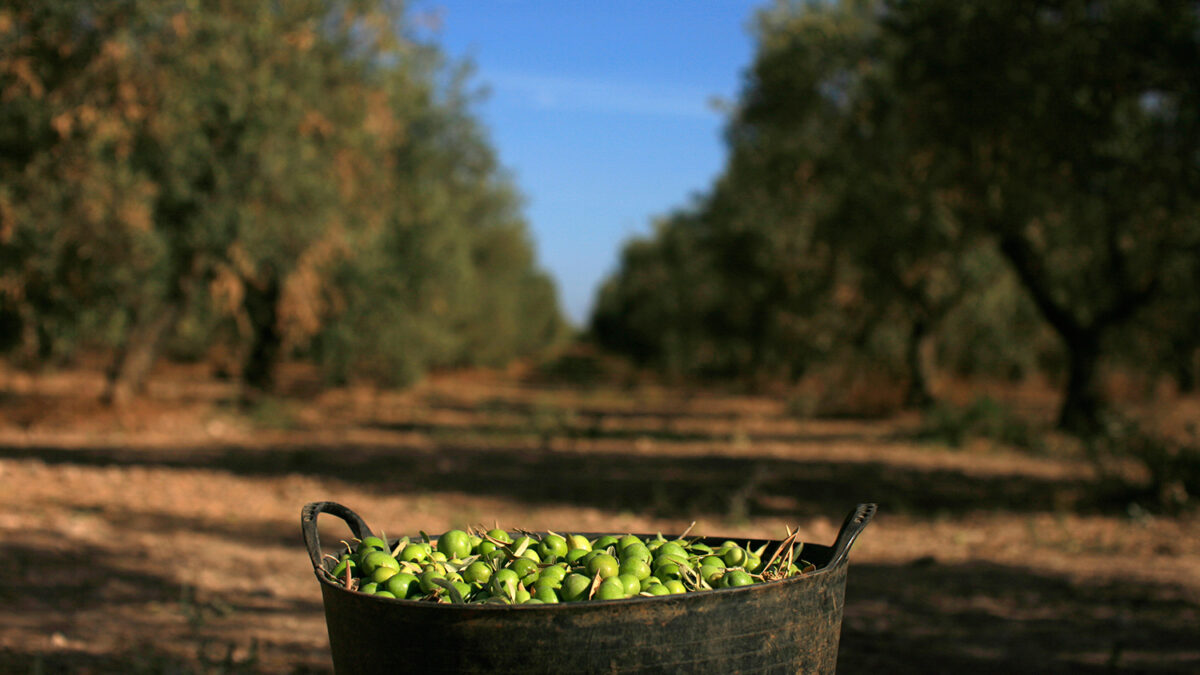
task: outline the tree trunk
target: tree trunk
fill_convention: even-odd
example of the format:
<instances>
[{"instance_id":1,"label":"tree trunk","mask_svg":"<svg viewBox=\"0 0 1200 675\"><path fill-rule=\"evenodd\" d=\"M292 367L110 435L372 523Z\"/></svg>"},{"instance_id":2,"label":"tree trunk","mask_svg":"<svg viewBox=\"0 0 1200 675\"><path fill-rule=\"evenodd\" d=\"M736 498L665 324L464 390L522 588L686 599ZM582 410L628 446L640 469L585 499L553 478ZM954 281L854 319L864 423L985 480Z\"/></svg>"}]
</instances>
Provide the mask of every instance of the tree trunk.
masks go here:
<instances>
[{"instance_id":1,"label":"tree trunk","mask_svg":"<svg viewBox=\"0 0 1200 675\"><path fill-rule=\"evenodd\" d=\"M1178 392L1182 394L1190 394L1195 392L1197 387L1195 362L1196 348L1190 341L1176 340L1173 348L1174 376Z\"/></svg>"},{"instance_id":2,"label":"tree trunk","mask_svg":"<svg viewBox=\"0 0 1200 675\"><path fill-rule=\"evenodd\" d=\"M127 404L133 397L144 389L146 377L157 360L163 341L182 313L182 305L176 301L168 301L150 310L138 312L132 328L120 348L108 372L106 389L101 398L105 403L121 407Z\"/></svg>"},{"instance_id":3,"label":"tree trunk","mask_svg":"<svg viewBox=\"0 0 1200 675\"><path fill-rule=\"evenodd\" d=\"M38 325L37 314L30 302L22 300L17 303L18 318L21 324L21 335L17 361L22 367L32 368L41 362L45 355L45 344L41 337L41 332Z\"/></svg>"},{"instance_id":4,"label":"tree trunk","mask_svg":"<svg viewBox=\"0 0 1200 675\"><path fill-rule=\"evenodd\" d=\"M1104 400L1099 388L1098 375L1101 335L1130 316L1135 310L1145 304L1156 286L1156 281L1132 291L1123 283L1122 291L1089 321L1081 319L1071 305L1055 299L1042 269L1043 262L1024 239L1017 235L1010 233L1000 239L1001 252L1007 257L1041 314L1062 339L1068 353L1069 365L1068 381L1058 421L1059 428L1070 433L1085 436L1093 434L1100 429L1100 414Z\"/></svg>"},{"instance_id":5,"label":"tree trunk","mask_svg":"<svg viewBox=\"0 0 1200 675\"><path fill-rule=\"evenodd\" d=\"M101 400L110 405L123 406L144 389L146 378L158 359L164 340L178 322L189 305L196 279L195 258L187 259L176 268L180 271L165 298L158 302L152 302L135 309L132 327L120 347L108 372L106 388Z\"/></svg>"},{"instance_id":6,"label":"tree trunk","mask_svg":"<svg viewBox=\"0 0 1200 675\"><path fill-rule=\"evenodd\" d=\"M277 325L277 310L281 292L279 280L275 275L269 275L261 287L246 283L244 305L252 327L251 340L243 370L243 381L249 386L260 391L268 391L273 383L274 368L282 345L282 337Z\"/></svg>"},{"instance_id":7,"label":"tree trunk","mask_svg":"<svg viewBox=\"0 0 1200 675\"><path fill-rule=\"evenodd\" d=\"M1099 341L1093 332L1082 331L1077 333L1062 335L1069 354L1069 367L1068 380L1058 422L1059 427L1066 431L1082 436L1088 436L1098 431L1100 427L1100 414L1103 399L1099 387L1098 371L1099 367Z\"/></svg>"},{"instance_id":8,"label":"tree trunk","mask_svg":"<svg viewBox=\"0 0 1200 675\"><path fill-rule=\"evenodd\" d=\"M1178 392L1182 394L1190 394L1195 392L1197 388L1197 383L1193 365L1189 362L1182 362L1177 365L1175 377Z\"/></svg>"},{"instance_id":9,"label":"tree trunk","mask_svg":"<svg viewBox=\"0 0 1200 675\"><path fill-rule=\"evenodd\" d=\"M928 324L924 319L916 319L912 323L906 351L906 359L910 377L905 398L905 405L912 408L927 408L934 402L934 398L930 390L926 364L923 354L923 347L929 333Z\"/></svg>"}]
</instances>

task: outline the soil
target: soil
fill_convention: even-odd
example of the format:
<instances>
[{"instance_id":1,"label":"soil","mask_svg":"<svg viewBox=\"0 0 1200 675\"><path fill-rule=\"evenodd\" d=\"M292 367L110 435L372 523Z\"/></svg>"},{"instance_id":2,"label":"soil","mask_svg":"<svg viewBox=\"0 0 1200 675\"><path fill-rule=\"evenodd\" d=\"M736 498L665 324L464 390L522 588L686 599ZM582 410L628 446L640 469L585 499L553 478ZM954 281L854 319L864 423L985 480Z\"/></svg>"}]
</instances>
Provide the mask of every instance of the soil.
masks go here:
<instances>
[{"instance_id":1,"label":"soil","mask_svg":"<svg viewBox=\"0 0 1200 675\"><path fill-rule=\"evenodd\" d=\"M404 393L355 387L324 391L298 370L282 395L245 402L234 385L213 379L200 367L163 368L144 397L120 412L99 405L100 374L86 370L31 375L0 366L0 666L4 673L323 673L331 670L320 592L299 537L298 512L309 501L334 500L355 509L375 530L394 535L475 525L562 531L681 532L728 537L782 538L791 527L807 542L830 543L844 515L858 502L877 502L881 510L852 551L839 660L840 673L1200 672L1200 517L1154 515L1094 475L1090 464L1063 444L1050 443L1035 454L979 440L956 449L915 435L920 420L907 416L868 420L795 418L784 399L644 386L566 386L506 373L441 374ZM329 543L349 536L340 520L322 518L322 537ZM1197 400L1179 400L1175 408L1196 410Z\"/></svg>"}]
</instances>

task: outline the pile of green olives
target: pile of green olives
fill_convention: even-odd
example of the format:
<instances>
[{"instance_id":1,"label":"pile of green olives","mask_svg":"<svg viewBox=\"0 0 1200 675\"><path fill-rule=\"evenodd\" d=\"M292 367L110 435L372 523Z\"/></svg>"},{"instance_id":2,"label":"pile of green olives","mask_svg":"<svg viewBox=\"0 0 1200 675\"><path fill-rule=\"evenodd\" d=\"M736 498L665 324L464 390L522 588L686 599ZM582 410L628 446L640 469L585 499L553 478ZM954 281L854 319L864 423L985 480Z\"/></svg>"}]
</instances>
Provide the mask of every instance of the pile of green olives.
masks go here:
<instances>
[{"instance_id":1,"label":"pile of green olives","mask_svg":"<svg viewBox=\"0 0 1200 675\"><path fill-rule=\"evenodd\" d=\"M765 545L755 550L730 540L715 548L698 539L609 534L593 538L578 534L508 532L498 528L485 531L452 529L433 539L423 533L419 539L402 538L392 545L374 535L347 543L341 556L326 555L331 562L321 570L336 583L355 591L380 597L448 603L544 604L666 595L742 586L808 573L816 567L798 558L802 547L792 534L764 561Z\"/></svg>"}]
</instances>

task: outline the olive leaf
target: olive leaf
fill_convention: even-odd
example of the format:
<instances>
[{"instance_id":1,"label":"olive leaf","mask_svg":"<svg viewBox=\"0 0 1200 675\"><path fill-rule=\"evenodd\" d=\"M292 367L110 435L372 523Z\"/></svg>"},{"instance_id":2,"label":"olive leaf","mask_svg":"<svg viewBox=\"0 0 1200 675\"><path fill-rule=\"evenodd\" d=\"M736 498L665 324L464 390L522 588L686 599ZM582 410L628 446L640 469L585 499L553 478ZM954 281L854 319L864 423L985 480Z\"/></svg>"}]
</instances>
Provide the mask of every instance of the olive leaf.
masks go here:
<instances>
[{"instance_id":1,"label":"olive leaf","mask_svg":"<svg viewBox=\"0 0 1200 675\"><path fill-rule=\"evenodd\" d=\"M402 550L411 542L408 536L405 536L398 540L396 545L393 549L391 553L392 557L397 557Z\"/></svg>"},{"instance_id":2,"label":"olive leaf","mask_svg":"<svg viewBox=\"0 0 1200 675\"><path fill-rule=\"evenodd\" d=\"M603 581L603 579L598 572L593 579L587 594L587 599L592 600L596 592Z\"/></svg>"},{"instance_id":3,"label":"olive leaf","mask_svg":"<svg viewBox=\"0 0 1200 675\"><path fill-rule=\"evenodd\" d=\"M529 544L531 543L532 539L528 538L522 538L520 543L516 549L510 549L514 558L521 557L528 548Z\"/></svg>"},{"instance_id":4,"label":"olive leaf","mask_svg":"<svg viewBox=\"0 0 1200 675\"><path fill-rule=\"evenodd\" d=\"M459 590L455 587L453 583L443 578L435 578L431 581L436 585L439 586L446 590L449 594L452 602L458 604L463 604L466 602Z\"/></svg>"}]
</instances>

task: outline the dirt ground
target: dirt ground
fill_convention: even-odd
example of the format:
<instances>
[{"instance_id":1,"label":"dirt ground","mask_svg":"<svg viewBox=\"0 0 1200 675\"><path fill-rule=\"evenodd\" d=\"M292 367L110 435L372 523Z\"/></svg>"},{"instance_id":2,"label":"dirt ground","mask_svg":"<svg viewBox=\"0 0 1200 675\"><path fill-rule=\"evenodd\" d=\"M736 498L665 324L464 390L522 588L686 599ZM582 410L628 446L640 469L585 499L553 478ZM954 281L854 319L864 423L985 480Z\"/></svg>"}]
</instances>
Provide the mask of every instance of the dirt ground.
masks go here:
<instances>
[{"instance_id":1,"label":"dirt ground","mask_svg":"<svg viewBox=\"0 0 1200 675\"><path fill-rule=\"evenodd\" d=\"M377 531L398 535L475 524L554 530L680 532L694 521L693 534L780 539L791 526L807 541L830 544L844 515L858 502L878 502L880 511L852 551L839 662L842 673L1200 673L1200 516L1156 516L1120 500L1094 478L1087 463L1068 452L1050 450L1035 456L979 442L959 450L913 439L914 419L832 420L794 418L782 400L651 387L566 387L500 374L445 375L402 393L353 388L321 392L298 385L290 395L239 406L234 388L195 369L177 368L158 375L145 398L121 414L99 406L100 375L87 371L32 375L0 369L0 673L317 673L331 670L320 592L300 540L299 511L309 501L334 500L355 509ZM348 536L344 524L322 521L327 542Z\"/></svg>"}]
</instances>

